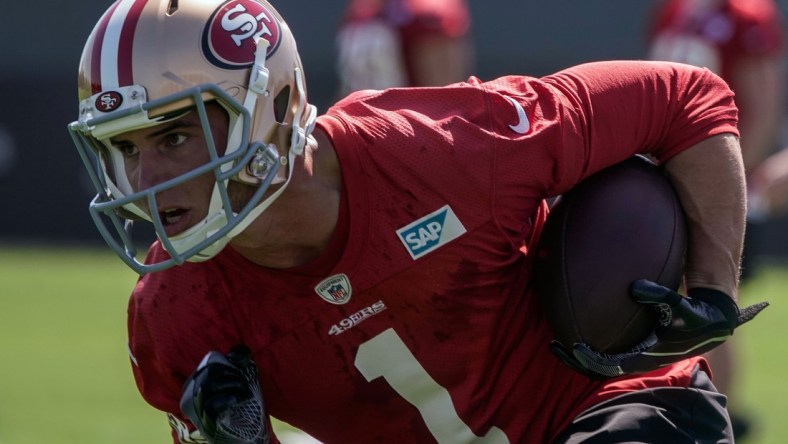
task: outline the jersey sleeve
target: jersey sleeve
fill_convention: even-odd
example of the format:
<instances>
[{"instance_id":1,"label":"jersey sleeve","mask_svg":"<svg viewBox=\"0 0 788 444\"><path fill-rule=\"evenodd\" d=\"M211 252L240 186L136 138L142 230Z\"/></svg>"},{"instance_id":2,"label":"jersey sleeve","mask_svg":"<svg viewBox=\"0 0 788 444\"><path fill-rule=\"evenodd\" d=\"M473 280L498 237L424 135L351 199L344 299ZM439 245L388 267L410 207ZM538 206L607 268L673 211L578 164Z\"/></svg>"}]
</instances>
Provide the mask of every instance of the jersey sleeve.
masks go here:
<instances>
[{"instance_id":1,"label":"jersey sleeve","mask_svg":"<svg viewBox=\"0 0 788 444\"><path fill-rule=\"evenodd\" d=\"M668 62L639 62L617 61L591 63L568 69L541 79L561 92L576 114L573 127L579 132L583 147L565 147L571 151L565 155L585 155L582 178L637 154L649 154L660 162L665 162L689 147L709 137L724 133L737 134L737 112L732 91L721 78L706 69Z\"/></svg>"},{"instance_id":2,"label":"jersey sleeve","mask_svg":"<svg viewBox=\"0 0 788 444\"><path fill-rule=\"evenodd\" d=\"M517 76L510 76L483 83L482 87L486 90L492 131L499 135L495 143L495 180L498 193L522 194L522 184L528 184L532 191L545 197L560 195L588 176L637 154L649 155L660 162L666 162L682 151L707 138L722 133L738 134L737 126L738 114L732 91L720 77L706 69L678 63L642 61L608 61L579 65L539 79ZM505 99L518 101L530 124L529 130L521 135L509 129L514 121L512 104Z\"/></svg>"}]
</instances>

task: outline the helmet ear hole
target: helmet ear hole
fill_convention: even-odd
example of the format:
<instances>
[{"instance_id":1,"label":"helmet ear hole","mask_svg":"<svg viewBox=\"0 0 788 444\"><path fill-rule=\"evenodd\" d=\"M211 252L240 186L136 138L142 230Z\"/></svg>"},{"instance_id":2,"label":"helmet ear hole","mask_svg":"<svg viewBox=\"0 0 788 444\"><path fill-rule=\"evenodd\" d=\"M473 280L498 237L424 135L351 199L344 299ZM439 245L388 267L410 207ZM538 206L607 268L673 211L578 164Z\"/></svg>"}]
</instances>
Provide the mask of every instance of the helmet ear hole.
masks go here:
<instances>
[{"instance_id":1,"label":"helmet ear hole","mask_svg":"<svg viewBox=\"0 0 788 444\"><path fill-rule=\"evenodd\" d=\"M167 15L173 15L178 9L178 0L170 0L167 10Z\"/></svg>"},{"instance_id":2,"label":"helmet ear hole","mask_svg":"<svg viewBox=\"0 0 788 444\"><path fill-rule=\"evenodd\" d=\"M286 116L289 108L290 96L290 87L291 86L287 85L278 93L274 99L273 103L274 109L274 114L275 118L278 123L283 123Z\"/></svg>"}]
</instances>

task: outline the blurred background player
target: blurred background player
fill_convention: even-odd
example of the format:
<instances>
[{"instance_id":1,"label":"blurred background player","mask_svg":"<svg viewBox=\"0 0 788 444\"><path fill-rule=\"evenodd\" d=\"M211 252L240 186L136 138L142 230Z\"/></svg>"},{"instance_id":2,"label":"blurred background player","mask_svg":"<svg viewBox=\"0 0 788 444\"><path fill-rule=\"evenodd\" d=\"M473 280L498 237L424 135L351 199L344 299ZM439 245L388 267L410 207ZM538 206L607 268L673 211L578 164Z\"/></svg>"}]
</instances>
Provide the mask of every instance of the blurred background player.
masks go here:
<instances>
[{"instance_id":1,"label":"blurred background player","mask_svg":"<svg viewBox=\"0 0 788 444\"><path fill-rule=\"evenodd\" d=\"M788 149L784 148L773 154L753 170L750 174L749 186L751 190L751 202L753 196L757 199L754 207L765 217L775 217L785 215L788 211Z\"/></svg>"},{"instance_id":2,"label":"blurred background player","mask_svg":"<svg viewBox=\"0 0 788 444\"><path fill-rule=\"evenodd\" d=\"M339 96L343 97L351 92L364 89L381 89L406 86L439 86L466 80L472 70L474 58L470 33L471 20L466 0L349 0L337 33Z\"/></svg>"},{"instance_id":3,"label":"blurred background player","mask_svg":"<svg viewBox=\"0 0 788 444\"><path fill-rule=\"evenodd\" d=\"M735 99L740 112L739 126L744 163L747 176L750 204L742 267L742 281L753 274L757 252L758 225L772 208L778 209L780 182L788 182L788 153L769 157L780 144L780 128L784 114L784 56L785 34L783 19L776 3L772 0L664 0L655 7L649 35L649 58L687 63L708 68L718 74L728 82L735 94ZM729 340L725 345L714 350L710 355L715 373L715 383L722 392L730 395L735 375L735 356L733 343ZM740 408L734 401L730 409L737 437L744 436L750 427L748 419L741 415Z\"/></svg>"}]
</instances>

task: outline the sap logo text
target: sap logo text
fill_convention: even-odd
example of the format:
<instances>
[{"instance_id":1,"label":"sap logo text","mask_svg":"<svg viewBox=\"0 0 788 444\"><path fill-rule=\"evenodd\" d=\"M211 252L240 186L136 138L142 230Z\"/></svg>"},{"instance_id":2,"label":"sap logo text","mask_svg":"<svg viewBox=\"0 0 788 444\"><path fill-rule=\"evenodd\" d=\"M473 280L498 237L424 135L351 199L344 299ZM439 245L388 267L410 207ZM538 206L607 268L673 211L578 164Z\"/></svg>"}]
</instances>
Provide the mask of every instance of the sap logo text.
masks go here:
<instances>
[{"instance_id":1,"label":"sap logo text","mask_svg":"<svg viewBox=\"0 0 788 444\"><path fill-rule=\"evenodd\" d=\"M416 251L423 248L439 239L440 232L442 228L441 224L435 221L432 221L414 231L405 234L405 241Z\"/></svg>"},{"instance_id":2,"label":"sap logo text","mask_svg":"<svg viewBox=\"0 0 788 444\"><path fill-rule=\"evenodd\" d=\"M455 239L467 231L450 207L446 205L432 213L397 230L396 233L411 256L415 260Z\"/></svg>"}]
</instances>

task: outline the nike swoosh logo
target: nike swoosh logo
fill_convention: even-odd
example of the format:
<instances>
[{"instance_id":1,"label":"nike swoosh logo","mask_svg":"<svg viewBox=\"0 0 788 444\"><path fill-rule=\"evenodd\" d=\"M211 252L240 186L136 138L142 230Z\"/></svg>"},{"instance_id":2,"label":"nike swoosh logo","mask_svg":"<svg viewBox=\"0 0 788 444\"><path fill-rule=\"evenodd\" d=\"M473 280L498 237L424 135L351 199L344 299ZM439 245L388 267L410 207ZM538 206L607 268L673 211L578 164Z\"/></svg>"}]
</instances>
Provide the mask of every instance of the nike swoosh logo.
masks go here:
<instances>
[{"instance_id":1,"label":"nike swoosh logo","mask_svg":"<svg viewBox=\"0 0 788 444\"><path fill-rule=\"evenodd\" d=\"M512 130L520 134L526 134L530 128L530 124L526 114L523 108L520 103L508 96L505 96L514 106L517 112L519 121L517 125L508 125Z\"/></svg>"}]
</instances>

